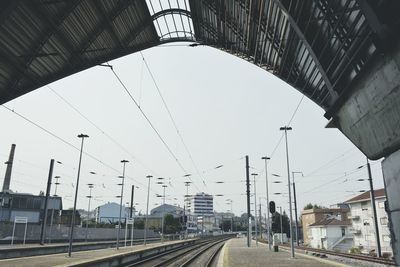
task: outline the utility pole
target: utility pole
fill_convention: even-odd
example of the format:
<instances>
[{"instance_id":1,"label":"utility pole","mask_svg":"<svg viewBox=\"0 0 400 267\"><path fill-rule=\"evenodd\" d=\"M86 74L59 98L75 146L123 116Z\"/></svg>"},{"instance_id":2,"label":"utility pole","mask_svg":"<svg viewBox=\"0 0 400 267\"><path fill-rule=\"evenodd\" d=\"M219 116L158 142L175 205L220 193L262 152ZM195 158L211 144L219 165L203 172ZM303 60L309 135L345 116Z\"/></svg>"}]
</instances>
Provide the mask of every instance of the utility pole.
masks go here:
<instances>
[{"instance_id":1,"label":"utility pole","mask_svg":"<svg viewBox=\"0 0 400 267\"><path fill-rule=\"evenodd\" d=\"M54 216L54 207L53 205L51 216L50 226L49 235L49 243L51 243L52 231ZM58 181L59 178L62 178L59 176L55 176L56 182L54 183L55 185L55 191L53 197L57 197L57 188L60 183ZM60 164L62 163L58 161Z\"/></svg>"},{"instance_id":2,"label":"utility pole","mask_svg":"<svg viewBox=\"0 0 400 267\"><path fill-rule=\"evenodd\" d=\"M370 165L368 158L367 159L367 164L368 174L369 178L368 178L370 186L370 192L371 202L373 210L374 224L375 230L375 234L377 246L377 255L379 258L382 257L379 231L377 216L376 206L375 199L375 194L373 184L372 175Z\"/></svg>"},{"instance_id":3,"label":"utility pole","mask_svg":"<svg viewBox=\"0 0 400 267\"><path fill-rule=\"evenodd\" d=\"M192 182L186 181L188 182L184 182L186 187L186 193L184 202L184 220L186 220L185 223L185 239L189 238L188 237L188 217L190 217L186 215L185 212L188 212L187 207L189 194L188 193L188 189L191 183ZM190 174L188 174L184 176L189 178Z\"/></svg>"},{"instance_id":4,"label":"utility pole","mask_svg":"<svg viewBox=\"0 0 400 267\"><path fill-rule=\"evenodd\" d=\"M84 134L80 134L76 137L81 138L81 144L79 161L77 178L76 183L74 201L74 205L72 213L72 217L71 221L70 230L69 239L68 256L71 257L72 252L73 234L75 223L77 199L78 193L79 183L81 166L82 156L83 149L84 139L89 137L88 135Z\"/></svg>"},{"instance_id":5,"label":"utility pole","mask_svg":"<svg viewBox=\"0 0 400 267\"><path fill-rule=\"evenodd\" d=\"M88 215L86 221L86 227L85 238L85 242L88 242L88 223L90 215L90 210L92 195L92 190L94 186L94 184L88 184L89 190L89 196L86 197L89 199L88 204L88 213L87 213Z\"/></svg>"},{"instance_id":6,"label":"utility pole","mask_svg":"<svg viewBox=\"0 0 400 267\"><path fill-rule=\"evenodd\" d=\"M149 201L150 185L150 181L153 176L149 175L146 176L146 177L148 180L148 185L147 202L146 214L145 223L144 240L144 245L148 244L147 243L147 236L148 220L148 213Z\"/></svg>"},{"instance_id":7,"label":"utility pole","mask_svg":"<svg viewBox=\"0 0 400 267\"><path fill-rule=\"evenodd\" d=\"M248 227L247 232L247 247L251 247L251 232L252 234L251 227L251 222L250 203L250 184L249 165L249 157L250 156L246 155L246 184L247 202Z\"/></svg>"},{"instance_id":8,"label":"utility pole","mask_svg":"<svg viewBox=\"0 0 400 267\"><path fill-rule=\"evenodd\" d=\"M293 190L294 202L295 216L295 220L296 238L297 246L299 246L299 230L298 223L297 206L297 201L296 190L294 176L295 173L301 174L303 177L303 173L302 172L298 172L294 171L292 172Z\"/></svg>"},{"instance_id":9,"label":"utility pole","mask_svg":"<svg viewBox=\"0 0 400 267\"><path fill-rule=\"evenodd\" d=\"M267 237L268 243L268 247L270 251L272 250L271 243L270 224L269 199L269 190L268 192L269 187L267 167L267 161L271 158L265 156L260 159L263 159L265 162L265 167L266 185L266 189L267 207L267 212L266 210L267 218L266 223L267 227L267 231L268 239Z\"/></svg>"},{"instance_id":10,"label":"utility pole","mask_svg":"<svg viewBox=\"0 0 400 267\"><path fill-rule=\"evenodd\" d=\"M48 201L50 193L52 179L54 163L54 159L51 159L50 164L48 179L47 184L45 199L43 215L42 220L41 230L40 239L40 245L44 245L45 239L45 233L47 221L47 213Z\"/></svg>"},{"instance_id":11,"label":"utility pole","mask_svg":"<svg viewBox=\"0 0 400 267\"><path fill-rule=\"evenodd\" d=\"M131 247L133 244L133 232L134 228L133 211L134 195L134 191L135 187L136 186L132 185L131 191L131 195L130 212L130 219L132 219L133 220L131 228Z\"/></svg>"},{"instance_id":12,"label":"utility pole","mask_svg":"<svg viewBox=\"0 0 400 267\"><path fill-rule=\"evenodd\" d=\"M164 241L164 226L165 210L165 190L167 186L168 185L163 184L165 185L162 185L163 189L163 208L162 223L162 244Z\"/></svg>"},{"instance_id":13,"label":"utility pole","mask_svg":"<svg viewBox=\"0 0 400 267\"><path fill-rule=\"evenodd\" d=\"M283 229L282 224L283 226L282 219L282 208L280 205L280 230L281 234L280 239L282 245L283 243Z\"/></svg>"},{"instance_id":14,"label":"utility pole","mask_svg":"<svg viewBox=\"0 0 400 267\"><path fill-rule=\"evenodd\" d=\"M254 186L254 215L255 231L255 236L256 246L258 246L258 238L257 221L257 210L256 193L256 182L255 177L259 174L255 173L252 173Z\"/></svg>"},{"instance_id":15,"label":"utility pole","mask_svg":"<svg viewBox=\"0 0 400 267\"><path fill-rule=\"evenodd\" d=\"M262 241L262 217L261 206L261 202L260 200L259 207L259 217L260 233L260 238Z\"/></svg>"},{"instance_id":16,"label":"utility pole","mask_svg":"<svg viewBox=\"0 0 400 267\"><path fill-rule=\"evenodd\" d=\"M117 239L116 249L118 250L119 248L120 234L121 226L121 222L122 218L121 217L122 213L122 209L123 193L124 189L125 171L126 163L130 162L127 160L121 160L121 163L123 163L123 172L122 176L119 176L119 178L122 178L122 183L118 185L122 186L121 187L120 203L119 216L118 226ZM126 220L126 217L125 218ZM125 222L126 224L126 221Z\"/></svg>"},{"instance_id":17,"label":"utility pole","mask_svg":"<svg viewBox=\"0 0 400 267\"><path fill-rule=\"evenodd\" d=\"M289 198L289 205L290 225L290 237L291 253L291 257L294 258L295 256L294 247L294 243L292 227L292 221L293 223L292 216L292 206L291 193L290 176L289 157L288 153L289 153L288 147L287 132L287 131L292 130L292 128L287 126L283 126L285 127L281 127L280 130L283 130L285 135L286 147L287 168L287 170L288 188Z\"/></svg>"}]
</instances>

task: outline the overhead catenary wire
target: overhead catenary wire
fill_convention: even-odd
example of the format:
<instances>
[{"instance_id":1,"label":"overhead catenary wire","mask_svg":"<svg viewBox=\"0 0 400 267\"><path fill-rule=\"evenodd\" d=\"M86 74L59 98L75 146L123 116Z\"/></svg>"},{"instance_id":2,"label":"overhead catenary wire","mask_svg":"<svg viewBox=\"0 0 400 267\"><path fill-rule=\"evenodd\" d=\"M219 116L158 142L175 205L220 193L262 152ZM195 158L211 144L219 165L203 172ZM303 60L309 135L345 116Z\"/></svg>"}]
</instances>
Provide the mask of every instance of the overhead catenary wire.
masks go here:
<instances>
[{"instance_id":1,"label":"overhead catenary wire","mask_svg":"<svg viewBox=\"0 0 400 267\"><path fill-rule=\"evenodd\" d=\"M139 110L142 115L160 140L169 153L170 155L175 161L182 171L185 176L187 173L186 169L183 166L175 154L168 145L157 129L156 129L154 125L150 119L130 92L129 90L118 74L115 72L113 68L110 68L114 76L115 76L122 87L128 95L132 101ZM196 189L200 191L196 184L195 185L189 175L189 180L193 183L196 188Z\"/></svg>"},{"instance_id":2,"label":"overhead catenary wire","mask_svg":"<svg viewBox=\"0 0 400 267\"><path fill-rule=\"evenodd\" d=\"M127 149L122 145L114 138L106 132L91 120L85 115L77 108L73 105L59 93L51 87L48 85L46 86L58 97L72 109L78 114L85 120L94 127L101 133L105 136L113 143L123 151L129 155L130 157L141 165L146 169L154 174L156 174L156 172L147 166L143 163Z\"/></svg>"},{"instance_id":3,"label":"overhead catenary wire","mask_svg":"<svg viewBox=\"0 0 400 267\"><path fill-rule=\"evenodd\" d=\"M154 76L142 52L140 52L143 61L147 69L154 84L166 110L173 125L177 134L187 153L189 158L191 161L194 167L196 172L201 179L202 179L203 185L207 188L204 177L203 176L200 172L193 158L191 153L186 144L174 118L173 117L171 112L163 96Z\"/></svg>"},{"instance_id":4,"label":"overhead catenary wire","mask_svg":"<svg viewBox=\"0 0 400 267\"><path fill-rule=\"evenodd\" d=\"M1 106L19 117L26 121L45 132L68 146L76 150L76 151L80 151L80 148L79 148L68 141L64 139L47 129L18 112L13 109L10 108L3 104ZM91 154L85 151L83 151L83 155L84 154L102 165L118 173L122 172L121 171L104 162ZM126 175L127 178L132 180L143 186L145 185L145 184L131 177L127 176Z\"/></svg>"},{"instance_id":5,"label":"overhead catenary wire","mask_svg":"<svg viewBox=\"0 0 400 267\"><path fill-rule=\"evenodd\" d=\"M143 110L139 104L130 92L126 85L125 84L114 70L115 69L111 68L110 69L130 98L139 110L142 115L156 134L157 136L163 144L169 153L173 158L179 166L185 175L187 173L185 169L182 165L179 160L163 138L150 119Z\"/></svg>"}]
</instances>

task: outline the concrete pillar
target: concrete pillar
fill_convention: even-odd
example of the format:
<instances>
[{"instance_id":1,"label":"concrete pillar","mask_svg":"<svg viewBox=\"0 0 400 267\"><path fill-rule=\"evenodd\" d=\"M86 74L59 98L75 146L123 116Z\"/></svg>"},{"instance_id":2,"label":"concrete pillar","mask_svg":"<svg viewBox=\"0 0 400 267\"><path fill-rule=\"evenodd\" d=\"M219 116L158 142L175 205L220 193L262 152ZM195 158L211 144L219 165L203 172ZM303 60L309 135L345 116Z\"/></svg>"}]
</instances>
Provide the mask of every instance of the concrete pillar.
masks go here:
<instances>
[{"instance_id":1,"label":"concrete pillar","mask_svg":"<svg viewBox=\"0 0 400 267\"><path fill-rule=\"evenodd\" d=\"M377 55L369 62L368 66L354 81L346 98L340 100L339 105L336 105L334 109L326 112L332 116L332 120L328 126L334 125L348 138L370 159L376 160L385 157L382 165L386 190L386 194L389 206L388 214L390 226L392 246L397 265L400 265L400 42L392 50L381 55Z\"/></svg>"},{"instance_id":2,"label":"concrete pillar","mask_svg":"<svg viewBox=\"0 0 400 267\"><path fill-rule=\"evenodd\" d=\"M390 222L391 244L396 262L398 265L400 262L400 150L385 158L382 164L386 193L388 200L388 205L387 209L388 217Z\"/></svg>"}]
</instances>

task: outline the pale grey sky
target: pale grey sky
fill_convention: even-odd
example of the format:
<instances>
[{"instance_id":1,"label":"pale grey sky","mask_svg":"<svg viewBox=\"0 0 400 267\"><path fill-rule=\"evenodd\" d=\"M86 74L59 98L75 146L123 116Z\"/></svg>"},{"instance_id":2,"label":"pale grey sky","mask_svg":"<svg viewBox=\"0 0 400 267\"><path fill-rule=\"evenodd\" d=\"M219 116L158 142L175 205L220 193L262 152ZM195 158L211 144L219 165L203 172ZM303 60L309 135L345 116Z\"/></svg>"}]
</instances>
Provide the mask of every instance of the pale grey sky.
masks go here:
<instances>
[{"instance_id":1,"label":"pale grey sky","mask_svg":"<svg viewBox=\"0 0 400 267\"><path fill-rule=\"evenodd\" d=\"M235 214L246 211L244 155L249 155L252 172L260 173L257 179L257 192L260 197L265 197L265 177L262 156L270 156L282 134L278 129L288 122L301 98L301 94L267 72L241 59L209 47L190 47L172 44L147 50L143 53L201 175L198 175L175 130L139 53L109 62L124 82L188 173L192 174L193 185L189 189L190 194L203 191L212 194L225 194L215 198L215 211L226 211L229 207L225 203L225 199L233 199ZM139 210L145 211L147 175L167 178L170 184L167 189L168 203L182 205L185 192L183 171L171 156L108 68L98 66L53 83L5 104L11 108L76 146L80 147L79 133L87 133L90 137L85 140L84 150L104 163L100 163L87 155L83 157L78 207L87 209L87 183L94 183L92 208L108 201L119 201L115 196L119 195L118 178L122 171L121 159L128 159L124 202L129 201L130 186L134 184L140 186L135 197ZM365 157L336 129L325 129L327 121L323 116L324 111L305 97L292 123L293 131L289 132L289 148L291 171L302 171L306 177L296 176L299 209L309 202L325 205L329 205L349 199L359 190L368 189L368 183L355 181L360 178L366 178L367 168L357 170L357 167L366 163ZM11 186L11 190L36 194L45 189L50 158L64 162L55 166L54 175L61 175L58 194L64 197L64 208L71 208L78 163L78 151L27 122L4 108L0 108L0 156L3 162L7 160L11 143L17 144ZM287 209L287 196L273 196L273 192L287 192L287 177L285 148L283 140L272 156L269 166L269 173L280 174L281 179L270 175L270 199ZM380 162L371 162L376 189L383 186ZM163 192L153 179L151 185L151 208L160 201L154 194ZM64 98L104 132L99 131L63 101L52 90ZM6 170L3 163L0 167L1 183ZM106 137L111 136L119 145ZM279 179L284 183L271 183Z\"/></svg>"}]
</instances>

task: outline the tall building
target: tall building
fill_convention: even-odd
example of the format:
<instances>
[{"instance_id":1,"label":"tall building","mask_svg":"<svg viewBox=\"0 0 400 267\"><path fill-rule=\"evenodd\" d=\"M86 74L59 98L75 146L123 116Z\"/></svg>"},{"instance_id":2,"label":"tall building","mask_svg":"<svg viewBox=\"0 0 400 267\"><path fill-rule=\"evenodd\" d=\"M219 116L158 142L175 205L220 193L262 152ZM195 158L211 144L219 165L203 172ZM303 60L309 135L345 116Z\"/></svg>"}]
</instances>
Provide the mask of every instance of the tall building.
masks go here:
<instances>
[{"instance_id":1,"label":"tall building","mask_svg":"<svg viewBox=\"0 0 400 267\"><path fill-rule=\"evenodd\" d=\"M345 201L350 207L350 211L351 215L350 218L352 222L352 227L349 231L353 234L354 242L354 246L360 248L362 252L369 253L372 251L376 251L376 241L372 206L370 194L370 190ZM386 201L385 189L377 189L379 190L374 190L378 224L379 236L382 252L387 254L392 255L392 249L390 245L391 240L389 227L388 226L388 216L385 210L385 199Z\"/></svg>"},{"instance_id":2,"label":"tall building","mask_svg":"<svg viewBox=\"0 0 400 267\"><path fill-rule=\"evenodd\" d=\"M213 215L213 196L202 192L187 198L187 209L190 214L199 216L206 215Z\"/></svg>"}]
</instances>

